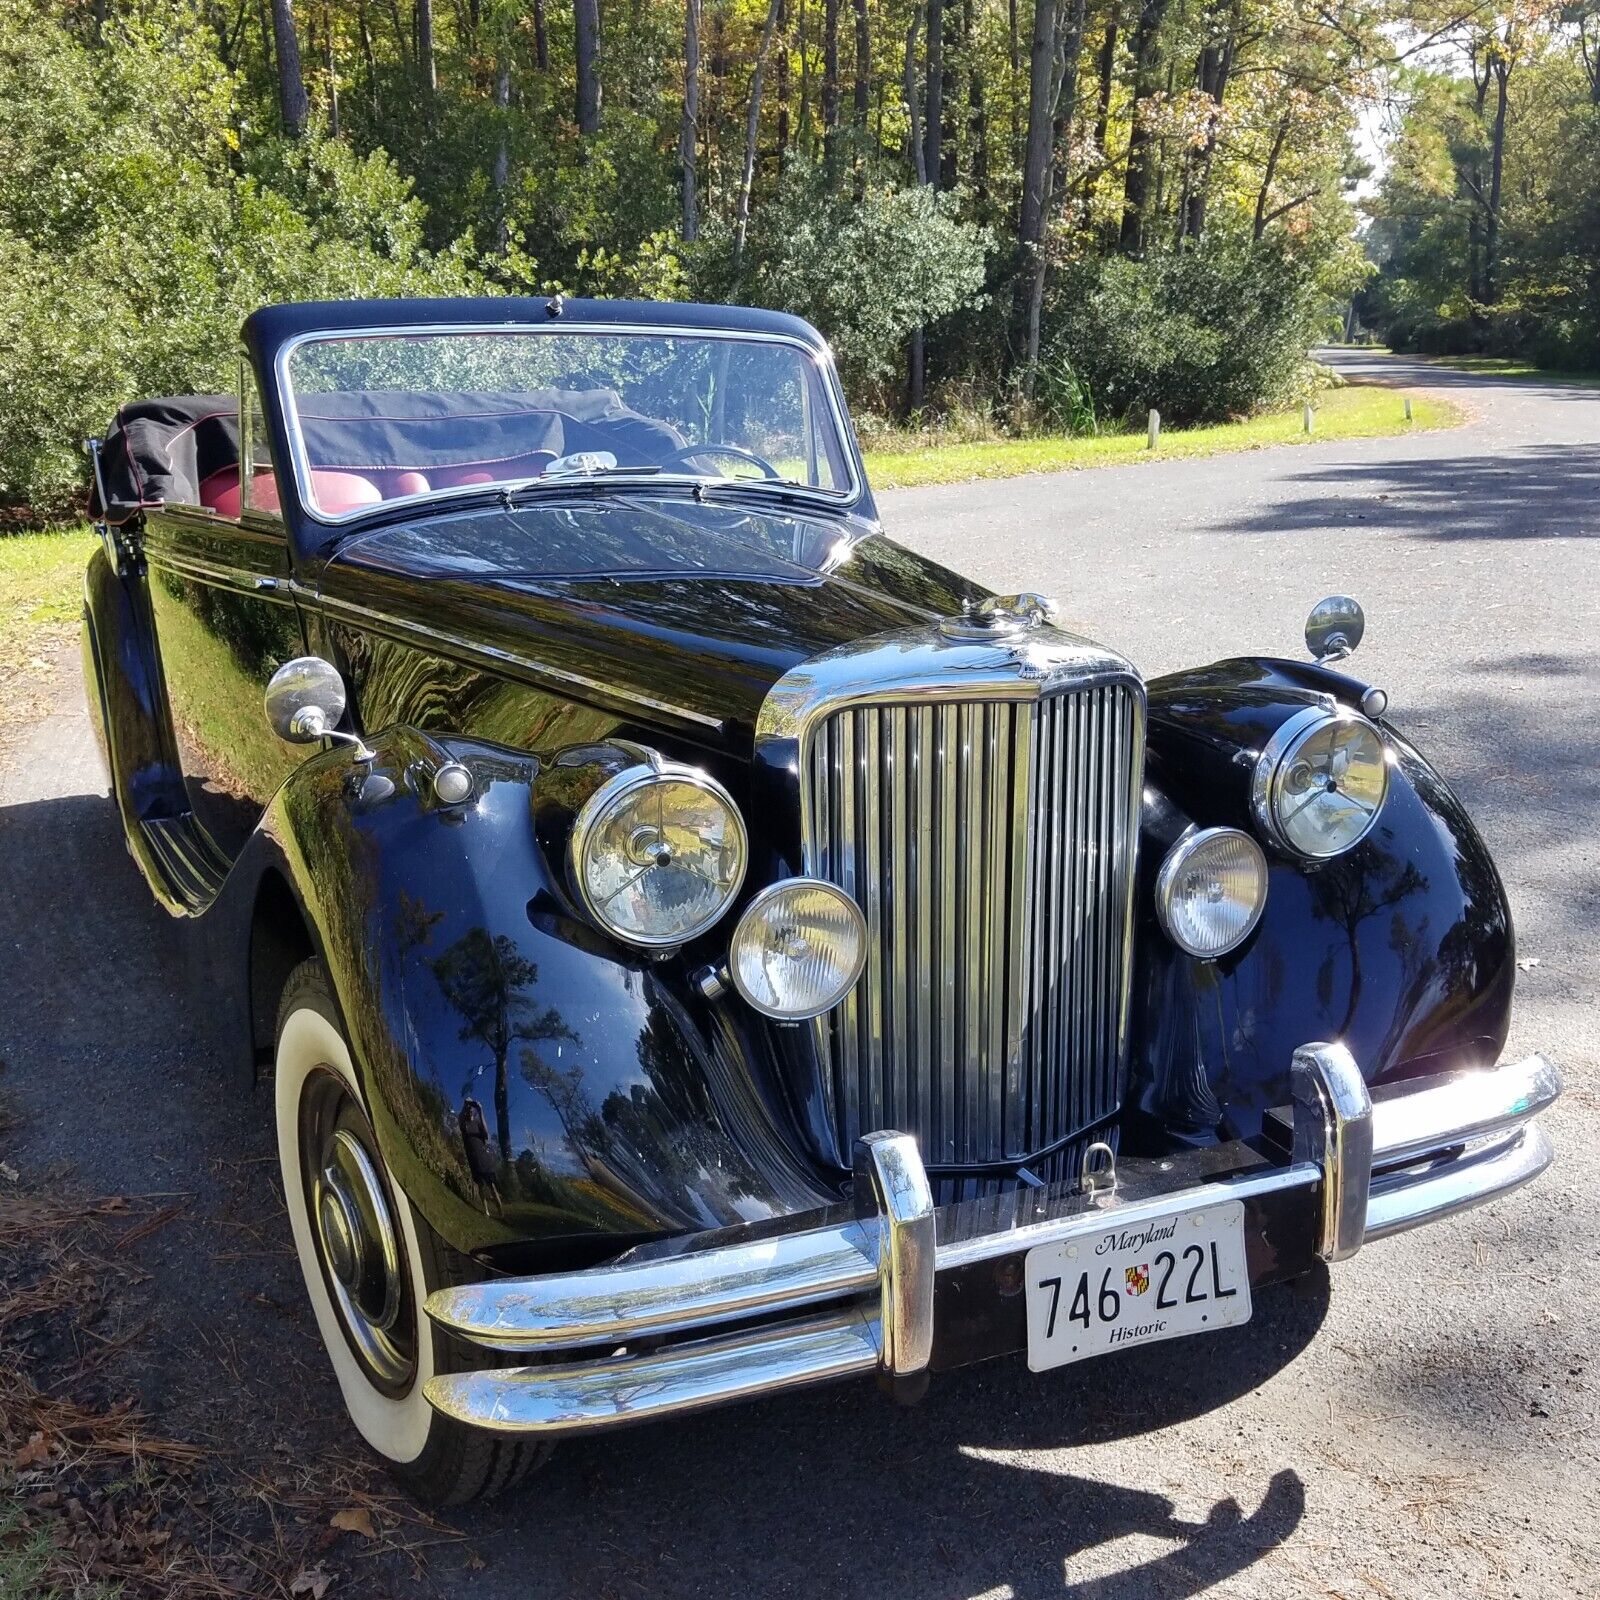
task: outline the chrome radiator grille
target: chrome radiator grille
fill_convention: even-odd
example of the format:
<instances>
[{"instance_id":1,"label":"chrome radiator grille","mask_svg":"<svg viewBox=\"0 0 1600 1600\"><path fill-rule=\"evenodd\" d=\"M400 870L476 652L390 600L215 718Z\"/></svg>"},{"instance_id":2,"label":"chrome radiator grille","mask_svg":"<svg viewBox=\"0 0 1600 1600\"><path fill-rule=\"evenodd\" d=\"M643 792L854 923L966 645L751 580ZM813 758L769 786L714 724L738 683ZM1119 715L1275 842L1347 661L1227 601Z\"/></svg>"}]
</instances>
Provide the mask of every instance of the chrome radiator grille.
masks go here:
<instances>
[{"instance_id":1,"label":"chrome radiator grille","mask_svg":"<svg viewBox=\"0 0 1600 1600\"><path fill-rule=\"evenodd\" d=\"M868 965L851 998L815 1024L837 1153L845 1163L857 1135L880 1128L914 1133L933 1169L1022 1161L1057 1146L1118 1110L1125 1043L1132 887L1143 754L1143 695L1118 682L1042 698L869 704L834 711L814 724L803 762L803 821L808 870L845 888L860 903L869 924Z\"/></svg>"}]
</instances>

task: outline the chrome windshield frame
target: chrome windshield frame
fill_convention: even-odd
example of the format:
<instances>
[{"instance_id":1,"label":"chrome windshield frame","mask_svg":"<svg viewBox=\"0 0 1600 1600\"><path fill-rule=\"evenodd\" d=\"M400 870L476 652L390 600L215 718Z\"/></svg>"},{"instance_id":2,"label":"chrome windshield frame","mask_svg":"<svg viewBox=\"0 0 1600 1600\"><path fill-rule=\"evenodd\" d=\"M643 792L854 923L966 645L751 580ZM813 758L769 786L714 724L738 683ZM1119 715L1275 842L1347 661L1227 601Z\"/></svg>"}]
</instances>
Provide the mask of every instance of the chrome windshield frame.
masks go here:
<instances>
[{"instance_id":1,"label":"chrome windshield frame","mask_svg":"<svg viewBox=\"0 0 1600 1600\"><path fill-rule=\"evenodd\" d=\"M866 495L866 474L833 359L795 337L780 333L732 328L675 328L636 322L616 323L585 320L542 325L511 323L426 323L306 330L284 341L274 353L273 374L299 509L310 520L329 528L346 526L401 509L496 492L498 486L492 483L435 490L385 500L341 514L320 510L310 493L311 473L290 366L293 356L303 345L376 339L470 336L546 337L558 334L717 340L734 343L782 345L792 350L811 365L825 396L849 482L845 489L829 490L783 480L737 479L689 473L618 477L614 482L639 487L686 487L737 484L740 489L798 498L845 513L857 508ZM599 473L593 483L613 482Z\"/></svg>"}]
</instances>

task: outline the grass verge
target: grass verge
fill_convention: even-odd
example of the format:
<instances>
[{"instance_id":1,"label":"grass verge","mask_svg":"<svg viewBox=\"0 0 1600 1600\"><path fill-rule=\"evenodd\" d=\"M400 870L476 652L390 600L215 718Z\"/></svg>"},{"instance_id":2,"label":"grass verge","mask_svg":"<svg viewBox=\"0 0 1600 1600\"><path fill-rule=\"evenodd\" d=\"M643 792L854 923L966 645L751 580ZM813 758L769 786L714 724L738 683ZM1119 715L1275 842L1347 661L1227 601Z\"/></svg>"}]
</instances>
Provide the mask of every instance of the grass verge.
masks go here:
<instances>
[{"instance_id":1,"label":"grass verge","mask_svg":"<svg viewBox=\"0 0 1600 1600\"><path fill-rule=\"evenodd\" d=\"M1238 423L1163 432L1158 451L1149 451L1144 433L1062 438L1044 437L866 452L870 482L878 489L919 486L1207 455L1275 446L1386 436L1413 430L1457 426L1464 418L1460 407L1434 397L1412 393L1413 422L1404 417L1405 391L1374 385L1351 385L1323 393L1315 408L1315 432L1306 436L1300 410L1271 414Z\"/></svg>"},{"instance_id":2,"label":"grass verge","mask_svg":"<svg viewBox=\"0 0 1600 1600\"><path fill-rule=\"evenodd\" d=\"M76 638L83 573L95 539L87 528L79 527L60 532L0 536L0 730L31 727L49 707L57 657ZM0 750L7 736L0 731Z\"/></svg>"},{"instance_id":3,"label":"grass verge","mask_svg":"<svg viewBox=\"0 0 1600 1600\"><path fill-rule=\"evenodd\" d=\"M1523 359L1470 355L1430 356L1417 358L1439 367L1513 380L1572 387L1600 388L1600 372L1576 372L1541 368Z\"/></svg>"}]
</instances>

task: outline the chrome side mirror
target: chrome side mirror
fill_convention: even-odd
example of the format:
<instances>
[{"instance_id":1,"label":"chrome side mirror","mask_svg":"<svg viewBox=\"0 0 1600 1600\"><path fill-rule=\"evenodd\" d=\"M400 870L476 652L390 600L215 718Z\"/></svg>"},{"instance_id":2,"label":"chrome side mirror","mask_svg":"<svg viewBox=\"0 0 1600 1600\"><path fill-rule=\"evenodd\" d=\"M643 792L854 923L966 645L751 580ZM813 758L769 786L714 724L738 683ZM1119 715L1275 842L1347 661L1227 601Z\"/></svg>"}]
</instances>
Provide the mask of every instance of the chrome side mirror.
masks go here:
<instances>
[{"instance_id":1,"label":"chrome side mirror","mask_svg":"<svg viewBox=\"0 0 1600 1600\"><path fill-rule=\"evenodd\" d=\"M1351 655L1362 641L1365 624L1364 613L1359 603L1351 597L1335 595L1322 599L1310 612L1305 625L1305 640L1308 649L1315 660L1330 662L1341 660Z\"/></svg>"},{"instance_id":2,"label":"chrome side mirror","mask_svg":"<svg viewBox=\"0 0 1600 1600\"><path fill-rule=\"evenodd\" d=\"M314 743L325 738L353 744L360 760L372 760L372 753L357 736L339 731L336 725L343 716L347 702L346 688L337 669L321 658L310 656L288 661L274 673L267 686L264 698L265 715L276 736L288 743Z\"/></svg>"}]
</instances>

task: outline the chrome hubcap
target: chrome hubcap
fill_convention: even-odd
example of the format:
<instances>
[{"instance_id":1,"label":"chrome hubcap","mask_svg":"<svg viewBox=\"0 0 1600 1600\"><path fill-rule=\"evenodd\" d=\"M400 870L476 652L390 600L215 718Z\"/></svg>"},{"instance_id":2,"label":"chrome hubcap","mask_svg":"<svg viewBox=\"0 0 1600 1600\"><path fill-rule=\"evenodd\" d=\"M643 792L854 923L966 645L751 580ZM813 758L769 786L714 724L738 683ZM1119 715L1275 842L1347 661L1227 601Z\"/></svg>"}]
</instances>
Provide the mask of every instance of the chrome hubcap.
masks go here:
<instances>
[{"instance_id":1,"label":"chrome hubcap","mask_svg":"<svg viewBox=\"0 0 1600 1600\"><path fill-rule=\"evenodd\" d=\"M309 1214L326 1281L349 1344L380 1388L400 1389L410 1382L415 1370L414 1313L408 1304L401 1243L388 1194L370 1145L370 1129L342 1083L324 1071L309 1079L302 1103L302 1148Z\"/></svg>"}]
</instances>

